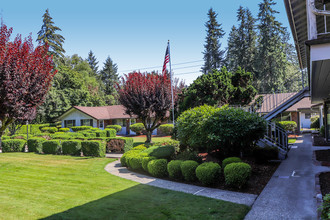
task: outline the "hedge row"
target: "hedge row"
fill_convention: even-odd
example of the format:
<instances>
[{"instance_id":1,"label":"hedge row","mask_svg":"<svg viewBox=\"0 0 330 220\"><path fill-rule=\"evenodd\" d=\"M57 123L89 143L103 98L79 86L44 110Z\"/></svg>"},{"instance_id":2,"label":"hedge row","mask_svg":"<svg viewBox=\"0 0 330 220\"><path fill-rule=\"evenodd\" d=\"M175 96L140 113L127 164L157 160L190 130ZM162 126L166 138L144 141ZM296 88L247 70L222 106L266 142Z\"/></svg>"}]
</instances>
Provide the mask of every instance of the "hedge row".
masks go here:
<instances>
[{"instance_id":1,"label":"hedge row","mask_svg":"<svg viewBox=\"0 0 330 220\"><path fill-rule=\"evenodd\" d=\"M26 141L21 139L7 139L2 141L2 152L24 152L25 147L26 143Z\"/></svg>"}]
</instances>

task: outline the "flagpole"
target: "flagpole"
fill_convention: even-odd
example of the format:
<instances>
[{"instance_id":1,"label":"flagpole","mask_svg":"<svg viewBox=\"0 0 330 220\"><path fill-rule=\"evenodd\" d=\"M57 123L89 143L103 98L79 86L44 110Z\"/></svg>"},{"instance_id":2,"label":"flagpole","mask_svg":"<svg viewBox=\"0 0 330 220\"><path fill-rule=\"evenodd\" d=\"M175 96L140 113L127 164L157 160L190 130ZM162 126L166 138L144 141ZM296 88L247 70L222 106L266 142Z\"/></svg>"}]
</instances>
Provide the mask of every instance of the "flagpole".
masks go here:
<instances>
[{"instance_id":1,"label":"flagpole","mask_svg":"<svg viewBox=\"0 0 330 220\"><path fill-rule=\"evenodd\" d=\"M171 91L172 107L172 115L173 125L175 125L174 114L174 102L173 87L173 83L172 79L173 81L172 77L173 79L172 74L171 63L170 48L170 42L168 39L168 44L169 60L170 73L171 87Z\"/></svg>"}]
</instances>

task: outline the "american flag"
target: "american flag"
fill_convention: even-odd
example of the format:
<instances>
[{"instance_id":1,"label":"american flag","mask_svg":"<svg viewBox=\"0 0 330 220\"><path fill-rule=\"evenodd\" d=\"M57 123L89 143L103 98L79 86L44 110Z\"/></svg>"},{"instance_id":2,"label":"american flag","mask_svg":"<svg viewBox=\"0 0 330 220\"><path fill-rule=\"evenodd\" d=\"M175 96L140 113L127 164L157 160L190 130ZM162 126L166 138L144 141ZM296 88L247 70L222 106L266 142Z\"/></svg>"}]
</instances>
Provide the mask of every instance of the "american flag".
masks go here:
<instances>
[{"instance_id":1,"label":"american flag","mask_svg":"<svg viewBox=\"0 0 330 220\"><path fill-rule=\"evenodd\" d=\"M163 67L162 73L165 74L166 73L166 69L167 63L169 63L170 56L169 53L169 45L168 43L166 51L165 56Z\"/></svg>"}]
</instances>

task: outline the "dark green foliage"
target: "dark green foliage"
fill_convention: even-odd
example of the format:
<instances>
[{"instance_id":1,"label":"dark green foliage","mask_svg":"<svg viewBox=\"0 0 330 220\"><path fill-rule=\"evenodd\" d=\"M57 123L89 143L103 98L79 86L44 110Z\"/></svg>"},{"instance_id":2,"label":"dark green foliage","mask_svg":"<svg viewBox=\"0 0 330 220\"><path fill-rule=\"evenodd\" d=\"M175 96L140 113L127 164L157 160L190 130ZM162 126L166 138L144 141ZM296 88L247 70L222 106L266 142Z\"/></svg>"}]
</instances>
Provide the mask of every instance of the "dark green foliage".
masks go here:
<instances>
[{"instance_id":1,"label":"dark green foliage","mask_svg":"<svg viewBox=\"0 0 330 220\"><path fill-rule=\"evenodd\" d=\"M102 157L105 157L106 149L106 144L100 141L82 141L81 144L81 148L84 156Z\"/></svg>"},{"instance_id":2,"label":"dark green foliage","mask_svg":"<svg viewBox=\"0 0 330 220\"><path fill-rule=\"evenodd\" d=\"M282 121L278 122L278 123L281 127L287 131L294 132L297 127L297 123L294 121Z\"/></svg>"},{"instance_id":3,"label":"dark green foliage","mask_svg":"<svg viewBox=\"0 0 330 220\"><path fill-rule=\"evenodd\" d=\"M136 150L130 150L124 153L122 157L120 159L122 167L123 166L124 166L128 167L129 165L129 159L137 155L141 155L140 154L142 150L138 149L134 149Z\"/></svg>"},{"instance_id":4,"label":"dark green foliage","mask_svg":"<svg viewBox=\"0 0 330 220\"><path fill-rule=\"evenodd\" d=\"M138 135L142 134L145 129L145 128L143 124L144 123L136 123L132 125L131 124L130 129Z\"/></svg>"},{"instance_id":5,"label":"dark green foliage","mask_svg":"<svg viewBox=\"0 0 330 220\"><path fill-rule=\"evenodd\" d=\"M191 182L196 180L196 168L197 168L199 164L196 161L188 160L183 162L182 161L181 166L180 164L182 174L185 180Z\"/></svg>"},{"instance_id":6,"label":"dark green foliage","mask_svg":"<svg viewBox=\"0 0 330 220\"><path fill-rule=\"evenodd\" d=\"M201 182L205 185L211 185L216 184L219 180L221 169L220 165L218 163L210 162L206 162L201 164L196 168L196 176L200 182Z\"/></svg>"},{"instance_id":7,"label":"dark green foliage","mask_svg":"<svg viewBox=\"0 0 330 220\"><path fill-rule=\"evenodd\" d=\"M173 160L169 162L167 166L167 170L170 178L177 179L181 179L183 178L181 170L181 163L184 161L180 160Z\"/></svg>"},{"instance_id":8,"label":"dark green foliage","mask_svg":"<svg viewBox=\"0 0 330 220\"><path fill-rule=\"evenodd\" d=\"M312 117L311 120L311 128L320 128L320 121L318 116L314 117Z\"/></svg>"},{"instance_id":9,"label":"dark green foliage","mask_svg":"<svg viewBox=\"0 0 330 220\"><path fill-rule=\"evenodd\" d=\"M168 136L173 134L174 126L173 124L163 124L159 126L158 129L161 133L162 134L163 134Z\"/></svg>"},{"instance_id":10,"label":"dark green foliage","mask_svg":"<svg viewBox=\"0 0 330 220\"><path fill-rule=\"evenodd\" d=\"M49 46L49 53L57 57L64 57L65 50L63 49L62 45L65 39L62 35L55 33L62 30L59 27L55 26L53 21L49 14L48 10L48 8L43 16L43 24L40 31L38 33L38 37L37 42L41 43L42 44L48 44Z\"/></svg>"},{"instance_id":11,"label":"dark green foliage","mask_svg":"<svg viewBox=\"0 0 330 220\"><path fill-rule=\"evenodd\" d=\"M223 169L229 164L233 163L242 162L240 158L236 157L231 157L224 159L222 162L222 167Z\"/></svg>"},{"instance_id":12,"label":"dark green foliage","mask_svg":"<svg viewBox=\"0 0 330 220\"><path fill-rule=\"evenodd\" d=\"M91 49L88 54L88 56L87 61L95 76L98 72L98 61L97 61L95 56L92 51Z\"/></svg>"},{"instance_id":13,"label":"dark green foliage","mask_svg":"<svg viewBox=\"0 0 330 220\"><path fill-rule=\"evenodd\" d=\"M106 137L116 137L116 130L112 128L108 128L106 129L103 130L106 132Z\"/></svg>"},{"instance_id":14,"label":"dark green foliage","mask_svg":"<svg viewBox=\"0 0 330 220\"><path fill-rule=\"evenodd\" d=\"M1 140L7 140L12 138L9 136L3 136L2 135Z\"/></svg>"},{"instance_id":15,"label":"dark green foliage","mask_svg":"<svg viewBox=\"0 0 330 220\"><path fill-rule=\"evenodd\" d=\"M79 132L82 134L87 138L96 138L96 133L92 132L94 133L90 132Z\"/></svg>"},{"instance_id":16,"label":"dark green foliage","mask_svg":"<svg viewBox=\"0 0 330 220\"><path fill-rule=\"evenodd\" d=\"M277 147L273 147L267 146L265 147L255 147L253 150L253 155L256 161L256 162L261 163L267 162L269 160L274 160L278 159L278 157L279 151Z\"/></svg>"},{"instance_id":17,"label":"dark green foliage","mask_svg":"<svg viewBox=\"0 0 330 220\"><path fill-rule=\"evenodd\" d=\"M224 172L225 180L226 184L240 189L240 188L246 184L250 176L251 172L251 167L249 164L241 162L237 163L232 163L228 165L224 168Z\"/></svg>"},{"instance_id":18,"label":"dark green foliage","mask_svg":"<svg viewBox=\"0 0 330 220\"><path fill-rule=\"evenodd\" d=\"M81 150L81 142L76 140L70 140L68 141L62 141L62 151L64 155L67 155L80 156Z\"/></svg>"},{"instance_id":19,"label":"dark green foliage","mask_svg":"<svg viewBox=\"0 0 330 220\"><path fill-rule=\"evenodd\" d=\"M2 151L3 153L10 152L24 152L24 148L26 143L26 141L21 139L9 139L7 140L3 140L2 143Z\"/></svg>"},{"instance_id":20,"label":"dark green foliage","mask_svg":"<svg viewBox=\"0 0 330 220\"><path fill-rule=\"evenodd\" d=\"M111 140L121 140L123 143L123 147L119 147L125 152L127 152L133 148L133 142L134 142L133 138L127 137L110 137L112 138L107 138L107 148L110 149L112 148L111 144L108 142L111 142Z\"/></svg>"},{"instance_id":21,"label":"dark green foliage","mask_svg":"<svg viewBox=\"0 0 330 220\"><path fill-rule=\"evenodd\" d=\"M158 159L154 157L152 157L146 156L148 157L143 157L142 160L142 167L146 172L150 172L148 170L148 163L152 160Z\"/></svg>"},{"instance_id":22,"label":"dark green foliage","mask_svg":"<svg viewBox=\"0 0 330 220\"><path fill-rule=\"evenodd\" d=\"M165 159L155 159L157 160L152 160L147 164L148 171L152 176L157 177L166 177L168 175L167 170L167 160Z\"/></svg>"},{"instance_id":23,"label":"dark green foliage","mask_svg":"<svg viewBox=\"0 0 330 220\"><path fill-rule=\"evenodd\" d=\"M107 132L103 130L104 131L100 130L102 131L95 131L96 137L107 137Z\"/></svg>"},{"instance_id":24,"label":"dark green foliage","mask_svg":"<svg viewBox=\"0 0 330 220\"><path fill-rule=\"evenodd\" d=\"M70 130L70 128L59 128L58 131L61 132L69 132Z\"/></svg>"},{"instance_id":25,"label":"dark green foliage","mask_svg":"<svg viewBox=\"0 0 330 220\"><path fill-rule=\"evenodd\" d=\"M321 212L321 218L322 220L326 220L330 219L330 194L326 194L323 198L323 202L320 208L319 209Z\"/></svg>"},{"instance_id":26,"label":"dark green foliage","mask_svg":"<svg viewBox=\"0 0 330 220\"><path fill-rule=\"evenodd\" d=\"M29 138L28 142L27 140L28 152L30 152L42 153L42 143L47 139L35 137L33 138Z\"/></svg>"},{"instance_id":27,"label":"dark green foliage","mask_svg":"<svg viewBox=\"0 0 330 220\"><path fill-rule=\"evenodd\" d=\"M183 161L187 160L191 160L195 161L199 163L202 163L202 157L200 157L196 151L192 151L192 150L187 149L183 151L181 151L176 155L176 159L179 160L183 160Z\"/></svg>"},{"instance_id":28,"label":"dark green foliage","mask_svg":"<svg viewBox=\"0 0 330 220\"><path fill-rule=\"evenodd\" d=\"M208 74L210 72L214 69L218 69L219 68L223 65L224 61L224 52L225 51L221 50L221 45L220 40L224 35L225 34L220 24L216 21L217 16L216 12L211 8L208 12L208 16L209 20L205 23L207 35L205 41L204 48L205 48L203 53L204 55L204 65L202 68L202 70L204 74Z\"/></svg>"},{"instance_id":29,"label":"dark green foliage","mask_svg":"<svg viewBox=\"0 0 330 220\"><path fill-rule=\"evenodd\" d=\"M122 129L123 128L119 125L107 125L106 128L113 129L115 129L117 133L121 131Z\"/></svg>"},{"instance_id":30,"label":"dark green foliage","mask_svg":"<svg viewBox=\"0 0 330 220\"><path fill-rule=\"evenodd\" d=\"M43 153L48 154L60 154L61 152L61 145L59 140L47 140L42 143L42 149Z\"/></svg>"},{"instance_id":31,"label":"dark green foliage","mask_svg":"<svg viewBox=\"0 0 330 220\"><path fill-rule=\"evenodd\" d=\"M152 146L142 152L149 154L147 155L152 156L158 158L169 158L174 155L175 151L174 146L170 145L162 145L158 146Z\"/></svg>"},{"instance_id":32,"label":"dark green foliage","mask_svg":"<svg viewBox=\"0 0 330 220\"><path fill-rule=\"evenodd\" d=\"M75 132L83 131L92 129L94 127L90 126L75 126L70 128Z\"/></svg>"},{"instance_id":33,"label":"dark green foliage","mask_svg":"<svg viewBox=\"0 0 330 220\"><path fill-rule=\"evenodd\" d=\"M129 167L133 169L134 170L142 170L142 160L144 156L144 155L139 152L141 151L134 151L137 153L133 153L126 156L126 162L128 166Z\"/></svg>"}]
</instances>

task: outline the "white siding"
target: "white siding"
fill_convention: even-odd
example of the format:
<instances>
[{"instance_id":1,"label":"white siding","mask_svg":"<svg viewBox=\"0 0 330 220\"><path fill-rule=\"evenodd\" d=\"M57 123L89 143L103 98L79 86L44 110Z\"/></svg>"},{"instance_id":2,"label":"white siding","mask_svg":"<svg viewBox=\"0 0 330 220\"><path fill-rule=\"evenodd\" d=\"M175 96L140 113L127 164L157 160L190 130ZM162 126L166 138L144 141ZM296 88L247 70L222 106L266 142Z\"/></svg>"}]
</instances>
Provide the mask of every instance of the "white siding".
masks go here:
<instances>
[{"instance_id":1,"label":"white siding","mask_svg":"<svg viewBox=\"0 0 330 220\"><path fill-rule=\"evenodd\" d=\"M311 120L310 119L306 119L305 116L306 113L301 112L300 115L300 120L301 128L310 128L311 124Z\"/></svg>"},{"instance_id":2,"label":"white siding","mask_svg":"<svg viewBox=\"0 0 330 220\"><path fill-rule=\"evenodd\" d=\"M79 120L84 119L93 119L93 127L97 127L97 120L96 120L89 116L77 110L75 110L73 111L65 116L66 117L62 118L62 127L64 127L64 120L73 120L77 121L75 123L76 126L81 126L81 121Z\"/></svg>"}]
</instances>

